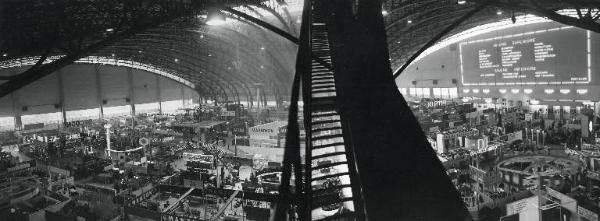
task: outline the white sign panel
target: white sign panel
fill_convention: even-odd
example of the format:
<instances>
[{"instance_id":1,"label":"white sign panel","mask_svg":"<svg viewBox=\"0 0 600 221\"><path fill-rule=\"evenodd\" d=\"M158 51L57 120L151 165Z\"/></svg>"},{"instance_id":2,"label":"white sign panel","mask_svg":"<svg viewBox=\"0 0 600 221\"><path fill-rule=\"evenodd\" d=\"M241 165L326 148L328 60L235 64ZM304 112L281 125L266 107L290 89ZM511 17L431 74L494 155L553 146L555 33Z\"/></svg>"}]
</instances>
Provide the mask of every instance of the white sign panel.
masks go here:
<instances>
[{"instance_id":1,"label":"white sign panel","mask_svg":"<svg viewBox=\"0 0 600 221\"><path fill-rule=\"evenodd\" d=\"M235 115L235 111L225 111L223 112L222 112L221 116L230 117L234 117Z\"/></svg>"}]
</instances>

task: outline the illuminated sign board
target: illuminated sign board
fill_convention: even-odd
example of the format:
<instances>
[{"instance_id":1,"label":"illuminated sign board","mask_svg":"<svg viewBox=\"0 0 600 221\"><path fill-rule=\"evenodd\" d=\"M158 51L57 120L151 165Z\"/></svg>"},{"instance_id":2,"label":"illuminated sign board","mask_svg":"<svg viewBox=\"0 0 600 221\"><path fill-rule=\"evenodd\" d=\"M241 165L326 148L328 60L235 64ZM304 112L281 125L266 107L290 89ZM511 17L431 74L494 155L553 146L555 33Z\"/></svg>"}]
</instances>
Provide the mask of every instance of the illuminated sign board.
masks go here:
<instances>
[{"instance_id":1,"label":"illuminated sign board","mask_svg":"<svg viewBox=\"0 0 600 221\"><path fill-rule=\"evenodd\" d=\"M478 85L531 85L546 84L586 84L591 82L591 60L590 31L566 26L561 28L544 29L508 35L468 41L459 43L460 67L462 84L467 86Z\"/></svg>"}]
</instances>

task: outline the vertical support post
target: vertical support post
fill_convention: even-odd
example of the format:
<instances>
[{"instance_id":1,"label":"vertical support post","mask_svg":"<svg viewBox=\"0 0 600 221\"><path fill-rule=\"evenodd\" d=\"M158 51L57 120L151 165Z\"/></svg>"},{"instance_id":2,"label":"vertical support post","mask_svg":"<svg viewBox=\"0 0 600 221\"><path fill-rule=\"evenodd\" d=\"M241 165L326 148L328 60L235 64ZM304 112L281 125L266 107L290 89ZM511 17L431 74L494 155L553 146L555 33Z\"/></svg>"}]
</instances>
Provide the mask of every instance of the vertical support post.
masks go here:
<instances>
[{"instance_id":1,"label":"vertical support post","mask_svg":"<svg viewBox=\"0 0 600 221\"><path fill-rule=\"evenodd\" d=\"M96 86L98 109L99 107L99 119L103 119L104 118L103 101L103 94L101 81L100 72L100 65L98 64L94 66L95 72Z\"/></svg>"},{"instance_id":2,"label":"vertical support post","mask_svg":"<svg viewBox=\"0 0 600 221\"><path fill-rule=\"evenodd\" d=\"M59 97L59 103L62 115L63 124L67 122L65 107L65 97L63 79L63 74L61 70L59 70L56 72L57 78L57 82Z\"/></svg>"},{"instance_id":3,"label":"vertical support post","mask_svg":"<svg viewBox=\"0 0 600 221\"><path fill-rule=\"evenodd\" d=\"M161 87L160 80L161 80L159 75L156 75L156 79L157 95L156 94L159 107L159 114L162 114L162 100L161 95L162 97L161 91Z\"/></svg>"},{"instance_id":4,"label":"vertical support post","mask_svg":"<svg viewBox=\"0 0 600 221\"><path fill-rule=\"evenodd\" d=\"M132 69L127 67L128 80L129 93L128 93L130 108L131 106L131 116L134 117L136 113L135 110L135 103L134 94L133 77Z\"/></svg>"},{"instance_id":5,"label":"vertical support post","mask_svg":"<svg viewBox=\"0 0 600 221\"><path fill-rule=\"evenodd\" d=\"M257 108L261 109L260 108L260 101L261 103L260 94L260 89L257 85L256 88L256 92L257 100L256 98L257 102Z\"/></svg>"},{"instance_id":6,"label":"vertical support post","mask_svg":"<svg viewBox=\"0 0 600 221\"><path fill-rule=\"evenodd\" d=\"M18 94L18 90L11 93L11 96L13 111L15 123L14 122L15 130L20 130L23 128L21 116L22 114L22 107L19 98Z\"/></svg>"},{"instance_id":7,"label":"vertical support post","mask_svg":"<svg viewBox=\"0 0 600 221\"><path fill-rule=\"evenodd\" d=\"M185 92L183 84L180 84L181 98L182 104L182 108L185 108L186 104L185 99Z\"/></svg>"}]
</instances>

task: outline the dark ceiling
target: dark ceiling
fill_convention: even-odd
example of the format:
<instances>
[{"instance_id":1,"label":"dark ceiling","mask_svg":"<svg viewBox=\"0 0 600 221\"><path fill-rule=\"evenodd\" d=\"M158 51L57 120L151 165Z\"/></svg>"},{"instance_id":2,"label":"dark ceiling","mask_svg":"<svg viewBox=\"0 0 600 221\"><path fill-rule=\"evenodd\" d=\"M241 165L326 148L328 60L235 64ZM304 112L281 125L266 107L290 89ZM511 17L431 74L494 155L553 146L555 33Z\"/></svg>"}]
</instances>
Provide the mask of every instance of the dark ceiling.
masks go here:
<instances>
[{"instance_id":1,"label":"dark ceiling","mask_svg":"<svg viewBox=\"0 0 600 221\"><path fill-rule=\"evenodd\" d=\"M3 0L0 6L0 62L8 62L18 58L35 56L43 58L54 55L64 55L65 64L72 60L91 55L147 63L167 70L195 84L198 91L204 94L223 92L231 96L236 93L245 96L250 95L258 83L270 94L277 94L288 97L293 73L297 46L292 42L244 19L229 14L230 22L220 26L209 26L204 23L210 7L230 7L249 14L297 37L302 0L289 0L283 5L281 0L234 0L226 1L190 0ZM428 42L457 20L482 4L487 6L443 36L447 36L478 25L508 18L513 14L532 13L545 16L556 10L566 8L600 8L597 0L545 0L541 7L535 0L469 0L460 5L457 0L386 0L383 5L385 25L387 30L392 70L396 70L407 62L413 54L426 46ZM13 90L22 84L35 79L35 72L40 72L41 67L49 65L41 63L18 77L5 78L0 83L0 93ZM598 11L590 11L591 26L597 25ZM508 13L496 14L499 9ZM583 9L584 16L589 11ZM574 21L568 18L566 23Z\"/></svg>"}]
</instances>

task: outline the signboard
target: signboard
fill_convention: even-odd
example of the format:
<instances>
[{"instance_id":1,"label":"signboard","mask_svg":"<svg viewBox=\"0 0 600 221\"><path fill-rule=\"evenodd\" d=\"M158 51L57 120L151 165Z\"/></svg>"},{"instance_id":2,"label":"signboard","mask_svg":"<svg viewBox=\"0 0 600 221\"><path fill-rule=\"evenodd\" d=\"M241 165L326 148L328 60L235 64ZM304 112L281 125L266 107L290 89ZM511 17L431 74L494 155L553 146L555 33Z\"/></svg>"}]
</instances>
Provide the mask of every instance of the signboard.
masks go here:
<instances>
[{"instance_id":1,"label":"signboard","mask_svg":"<svg viewBox=\"0 0 600 221\"><path fill-rule=\"evenodd\" d=\"M234 111L223 111L221 115L221 116L228 117L235 117L236 112Z\"/></svg>"},{"instance_id":2,"label":"signboard","mask_svg":"<svg viewBox=\"0 0 600 221\"><path fill-rule=\"evenodd\" d=\"M261 125L249 128L248 134L250 138L257 139L272 139L277 137L279 133L284 133L287 125L287 122L283 121L278 121L270 123Z\"/></svg>"},{"instance_id":3,"label":"signboard","mask_svg":"<svg viewBox=\"0 0 600 221\"><path fill-rule=\"evenodd\" d=\"M591 211L580 206L578 206L577 209L577 213L579 216L584 218L590 221L597 221L598 219L598 215L595 213Z\"/></svg>"},{"instance_id":4,"label":"signboard","mask_svg":"<svg viewBox=\"0 0 600 221\"><path fill-rule=\"evenodd\" d=\"M234 127L233 129L233 133L236 135L238 135L238 138L241 138L239 137L247 134L247 128L245 126L241 125L242 126Z\"/></svg>"},{"instance_id":5,"label":"signboard","mask_svg":"<svg viewBox=\"0 0 600 221\"><path fill-rule=\"evenodd\" d=\"M523 139L522 136L522 131L515 131L517 132L507 134L507 143L510 143L517 140L521 140Z\"/></svg>"},{"instance_id":6,"label":"signboard","mask_svg":"<svg viewBox=\"0 0 600 221\"><path fill-rule=\"evenodd\" d=\"M461 77L463 85L525 85L548 84L582 84L589 83L591 79L588 61L591 55L590 39L586 30L565 26L557 28L541 29L482 39L475 39L459 43Z\"/></svg>"},{"instance_id":7,"label":"signboard","mask_svg":"<svg viewBox=\"0 0 600 221\"><path fill-rule=\"evenodd\" d=\"M77 127L91 124L93 123L91 119L87 120L83 120L67 122L64 122L64 126L67 127Z\"/></svg>"},{"instance_id":8,"label":"signboard","mask_svg":"<svg viewBox=\"0 0 600 221\"><path fill-rule=\"evenodd\" d=\"M34 124L27 124L23 125L23 130L28 130L39 129L44 128L44 123L38 123Z\"/></svg>"},{"instance_id":9,"label":"signboard","mask_svg":"<svg viewBox=\"0 0 600 221\"><path fill-rule=\"evenodd\" d=\"M212 155L207 155L192 153L183 153L183 158L187 161L198 161L206 163L213 163L214 161L214 156Z\"/></svg>"}]
</instances>

